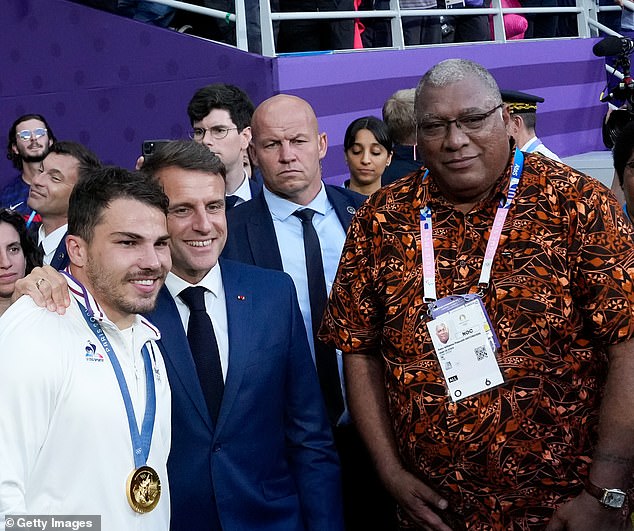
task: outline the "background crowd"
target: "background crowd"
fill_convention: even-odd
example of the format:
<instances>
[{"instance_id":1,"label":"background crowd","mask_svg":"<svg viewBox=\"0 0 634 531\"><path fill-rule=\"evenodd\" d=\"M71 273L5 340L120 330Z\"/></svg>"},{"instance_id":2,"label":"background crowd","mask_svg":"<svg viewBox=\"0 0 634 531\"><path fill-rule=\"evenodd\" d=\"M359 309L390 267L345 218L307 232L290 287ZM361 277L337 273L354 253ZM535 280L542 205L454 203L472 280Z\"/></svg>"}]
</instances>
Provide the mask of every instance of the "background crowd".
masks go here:
<instances>
[{"instance_id":1,"label":"background crowd","mask_svg":"<svg viewBox=\"0 0 634 531\"><path fill-rule=\"evenodd\" d=\"M343 154L351 174L345 186L324 185L321 164L329 145L309 101L281 93L254 106L242 88L220 83L199 88L187 104L191 140L158 142L135 163L144 178L155 178L166 196L171 273L132 280L152 287L157 307L138 310L165 334L151 336L163 355L172 393L172 411L161 410L163 424L171 413L172 431L169 474L172 530L269 529L283 530L502 529L509 527L588 530L622 528L629 514L634 427L628 415L634 383L630 342L634 329L630 271L634 262L631 225L605 187L559 162L535 134L539 96L500 89L486 69L468 60L447 60L431 69L416 88L401 89L384 102L382 117L361 116L351 121L343 139ZM8 131L7 152L17 175L0 194L0 295L6 310L16 287L35 297L33 303L20 299L0 323L0 373L9 374L20 347L8 332L33 314L47 327L58 322L36 307L64 284L53 271L87 268L73 221L83 210L74 190L96 176L108 178L98 156L79 143L57 138L46 116L34 113L16 117ZM427 328L429 302L478 291L484 302L469 318L479 332L478 359L495 358L506 381L461 400L448 397L440 361ZM12 462L7 447L46 478L46 472L10 430L0 430L0 465ZM490 252L485 235L495 223L504 228L489 278L478 277ZM615 148L615 167L627 193L633 152ZM20 377L0 388L8 404L20 403ZM101 275L80 277L95 284L117 264L97 254ZM21 423L12 406L0 413L0 428ZM31 404L43 418L50 413L51 393ZM61 384L43 371L35 371L47 390ZM0 497L0 508L25 509L11 497ZM0 483L20 485L18 480L0 468ZM431 217L427 236L420 216L428 205ZM97 302L115 304L104 287ZM512 228L497 219L502 209L514 223ZM117 170L117 179L137 179L139 175ZM64 485L45 485L43 497ZM49 418L57 436L65 427ZM17 367L29 376L28 362Z\"/></svg>"}]
</instances>

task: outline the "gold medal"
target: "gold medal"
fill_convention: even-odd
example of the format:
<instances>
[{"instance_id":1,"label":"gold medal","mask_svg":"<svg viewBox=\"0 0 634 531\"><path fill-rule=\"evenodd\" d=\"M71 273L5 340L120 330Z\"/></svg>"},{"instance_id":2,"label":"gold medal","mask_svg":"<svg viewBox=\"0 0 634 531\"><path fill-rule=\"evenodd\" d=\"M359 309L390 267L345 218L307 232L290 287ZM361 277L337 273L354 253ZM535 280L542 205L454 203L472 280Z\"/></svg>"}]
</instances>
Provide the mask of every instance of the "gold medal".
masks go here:
<instances>
[{"instance_id":1,"label":"gold medal","mask_svg":"<svg viewBox=\"0 0 634 531\"><path fill-rule=\"evenodd\" d=\"M158 474L154 469L148 466L142 466L131 472L127 479L126 488L126 493L129 503L133 510L139 513L147 513L151 511L155 508L159 501L161 493L161 486Z\"/></svg>"}]
</instances>

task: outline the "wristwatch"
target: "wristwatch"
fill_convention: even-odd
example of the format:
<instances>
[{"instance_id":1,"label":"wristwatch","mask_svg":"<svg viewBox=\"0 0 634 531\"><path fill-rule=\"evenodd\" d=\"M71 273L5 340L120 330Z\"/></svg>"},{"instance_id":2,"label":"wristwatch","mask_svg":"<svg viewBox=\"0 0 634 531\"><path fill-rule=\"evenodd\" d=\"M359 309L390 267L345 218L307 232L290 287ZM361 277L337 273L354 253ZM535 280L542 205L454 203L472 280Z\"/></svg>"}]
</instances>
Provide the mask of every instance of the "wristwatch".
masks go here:
<instances>
[{"instance_id":1,"label":"wristwatch","mask_svg":"<svg viewBox=\"0 0 634 531\"><path fill-rule=\"evenodd\" d=\"M589 494L598 499L598 500L604 507L614 509L621 509L626 504L627 498L627 494L623 490L604 488L595 485L588 480L585 484L585 489Z\"/></svg>"}]
</instances>

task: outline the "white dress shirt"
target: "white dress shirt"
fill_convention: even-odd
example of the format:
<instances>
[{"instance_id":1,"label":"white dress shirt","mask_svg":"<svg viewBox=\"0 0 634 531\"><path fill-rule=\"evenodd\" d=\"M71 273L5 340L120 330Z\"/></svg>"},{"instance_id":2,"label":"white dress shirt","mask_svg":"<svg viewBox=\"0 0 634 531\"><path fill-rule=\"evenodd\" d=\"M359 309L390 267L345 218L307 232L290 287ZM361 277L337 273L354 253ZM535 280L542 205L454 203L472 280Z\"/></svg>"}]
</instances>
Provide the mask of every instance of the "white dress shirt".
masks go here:
<instances>
[{"instance_id":1,"label":"white dress shirt","mask_svg":"<svg viewBox=\"0 0 634 531\"><path fill-rule=\"evenodd\" d=\"M316 212L312 221L319 238L327 292L330 293L338 267L346 236L346 232L326 194L323 182L319 194L307 205L299 205L274 194L264 187L263 192L265 200L271 213L284 271L291 276L294 282L313 360L315 355L314 349L312 323L304 245L302 221L292 214L299 209L309 208ZM341 351L337 350L337 357L341 385L345 404L345 388L343 384L343 368ZM347 405L339 423L348 423Z\"/></svg>"},{"instance_id":2,"label":"white dress shirt","mask_svg":"<svg viewBox=\"0 0 634 531\"><path fill-rule=\"evenodd\" d=\"M229 362L229 349L226 301L221 272L219 264L216 264L198 284L193 285L170 272L166 279L165 285L175 301L185 331L187 331L190 311L188 307L182 300L179 295L184 289L194 286L202 286L208 290L205 294L205 306L212 323L218 346L223 375L225 381Z\"/></svg>"},{"instance_id":3,"label":"white dress shirt","mask_svg":"<svg viewBox=\"0 0 634 531\"><path fill-rule=\"evenodd\" d=\"M60 244L66 233L68 228L68 224L66 224L56 229L48 235L46 236L42 225L39 226L38 233L38 244L42 245L44 253L43 263L49 266L55 254L57 248Z\"/></svg>"},{"instance_id":4,"label":"white dress shirt","mask_svg":"<svg viewBox=\"0 0 634 531\"><path fill-rule=\"evenodd\" d=\"M236 206L252 199L251 189L250 186L250 181L248 175L244 171L244 178L241 184L233 193L228 195L228 197L234 196L238 198L234 206Z\"/></svg>"}]
</instances>

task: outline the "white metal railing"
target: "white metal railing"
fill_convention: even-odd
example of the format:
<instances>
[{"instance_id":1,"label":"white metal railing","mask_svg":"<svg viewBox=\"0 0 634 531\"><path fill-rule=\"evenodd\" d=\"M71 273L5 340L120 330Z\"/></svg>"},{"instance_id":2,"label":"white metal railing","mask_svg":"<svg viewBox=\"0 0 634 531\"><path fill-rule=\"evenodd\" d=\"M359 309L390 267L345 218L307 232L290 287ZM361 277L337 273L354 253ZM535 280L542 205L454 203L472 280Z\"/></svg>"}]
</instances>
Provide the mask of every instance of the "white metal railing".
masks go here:
<instances>
[{"instance_id":1,"label":"white metal railing","mask_svg":"<svg viewBox=\"0 0 634 531\"><path fill-rule=\"evenodd\" d=\"M576 7L524 8L502 8L500 0L493 0L490 8L430 9L417 10L400 8L398 0L390 0L390 10L364 11L308 12L272 12L269 0L260 0L260 22L262 45L262 55L272 57L277 55L275 48L274 23L278 21L293 20L371 19L369 18L390 19L392 44L391 49L404 49L405 45L401 19L406 17L492 15L493 23L493 40L497 42L507 42L502 19L504 14L577 14L578 37L598 37L600 32L610 35L621 35L597 21L598 12L622 10L620 6L598 6L598 0L576 0ZM247 51L248 49L246 14L244 0L235 0L235 13L230 13L174 0L149 0L155 3L170 6L177 9L201 14L236 23L236 48ZM634 3L629 0L623 0L624 6L634 12ZM417 46L439 46L435 45L416 45Z\"/></svg>"}]
</instances>

